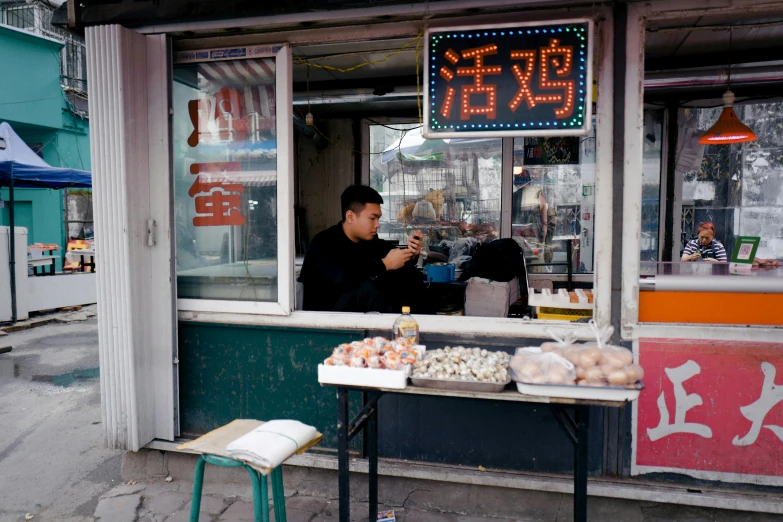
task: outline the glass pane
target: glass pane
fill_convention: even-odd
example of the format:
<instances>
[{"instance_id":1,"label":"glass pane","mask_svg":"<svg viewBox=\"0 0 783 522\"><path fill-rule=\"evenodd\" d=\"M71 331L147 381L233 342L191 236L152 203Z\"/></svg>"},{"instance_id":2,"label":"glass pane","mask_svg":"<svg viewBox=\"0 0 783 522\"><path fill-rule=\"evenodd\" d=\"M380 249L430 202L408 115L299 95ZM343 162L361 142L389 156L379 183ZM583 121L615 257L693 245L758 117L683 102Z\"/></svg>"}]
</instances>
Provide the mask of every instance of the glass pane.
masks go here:
<instances>
[{"instance_id":1,"label":"glass pane","mask_svg":"<svg viewBox=\"0 0 783 522\"><path fill-rule=\"evenodd\" d=\"M442 241L451 241L470 236L481 242L500 238L501 148L501 139L423 139L419 124L397 124L388 126L370 125L371 168L370 183L384 198L379 238L404 242L407 234L420 228L425 236L425 248L436 246Z\"/></svg>"},{"instance_id":2,"label":"glass pane","mask_svg":"<svg viewBox=\"0 0 783 522\"><path fill-rule=\"evenodd\" d=\"M275 107L275 63L272 58L182 65L175 66L173 92L174 107L173 142L178 297L277 302L277 153Z\"/></svg>"},{"instance_id":3,"label":"glass pane","mask_svg":"<svg viewBox=\"0 0 783 522\"><path fill-rule=\"evenodd\" d=\"M736 236L760 236L761 240L756 257L764 259L783 257L783 228L781 224L781 210L783 206L783 143L780 139L779 129L783 126L783 103L754 103L734 106L735 111L739 119L757 134L758 140L746 143L721 145L703 145L698 143L698 138L715 123L721 112L721 108L689 108L682 111L680 120L682 124L679 130L677 174L682 184L681 236L678 246L680 252L674 252L673 259L679 259L688 242L696 238L699 225L703 222L713 222L715 229L714 239L721 242L729 256L733 250Z\"/></svg>"},{"instance_id":4,"label":"glass pane","mask_svg":"<svg viewBox=\"0 0 783 522\"><path fill-rule=\"evenodd\" d=\"M662 133L664 109L645 109L644 114L643 159L642 180L642 210L640 244L640 253L641 261L658 261L659 257L660 188L662 165Z\"/></svg>"},{"instance_id":5,"label":"glass pane","mask_svg":"<svg viewBox=\"0 0 783 522\"><path fill-rule=\"evenodd\" d=\"M512 209L512 236L523 246L530 273L567 273L569 249L570 247L572 273L592 273L594 265L593 225L595 208L595 124L591 136L583 137L531 138L514 138L514 153Z\"/></svg>"}]
</instances>

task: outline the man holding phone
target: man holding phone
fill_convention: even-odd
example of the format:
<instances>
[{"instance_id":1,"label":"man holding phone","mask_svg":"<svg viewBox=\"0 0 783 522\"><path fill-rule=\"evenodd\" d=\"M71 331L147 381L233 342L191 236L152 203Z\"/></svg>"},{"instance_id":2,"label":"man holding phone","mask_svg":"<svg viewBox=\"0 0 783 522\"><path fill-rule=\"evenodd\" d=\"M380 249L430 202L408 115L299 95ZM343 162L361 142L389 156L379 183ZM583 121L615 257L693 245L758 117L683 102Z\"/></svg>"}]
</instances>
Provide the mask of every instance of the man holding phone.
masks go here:
<instances>
[{"instance_id":1,"label":"man holding phone","mask_svg":"<svg viewBox=\"0 0 783 522\"><path fill-rule=\"evenodd\" d=\"M360 185L348 186L341 196L341 222L317 234L309 245L299 279L304 285L304 310L399 313L402 306L411 306L413 312L422 307L423 283L420 275L415 266L423 243L421 231L417 231L408 239L406 248L398 248L379 238L377 232L380 224L382 197L371 187Z\"/></svg>"}]
</instances>

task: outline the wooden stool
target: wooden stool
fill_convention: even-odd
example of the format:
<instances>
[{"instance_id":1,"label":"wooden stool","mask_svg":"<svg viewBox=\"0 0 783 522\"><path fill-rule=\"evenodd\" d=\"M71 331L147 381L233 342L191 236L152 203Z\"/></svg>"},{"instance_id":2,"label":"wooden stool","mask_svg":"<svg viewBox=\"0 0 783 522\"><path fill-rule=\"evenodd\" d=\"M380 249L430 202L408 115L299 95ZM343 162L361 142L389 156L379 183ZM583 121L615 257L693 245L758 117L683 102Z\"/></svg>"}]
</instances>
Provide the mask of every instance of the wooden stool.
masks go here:
<instances>
[{"instance_id":1,"label":"wooden stool","mask_svg":"<svg viewBox=\"0 0 783 522\"><path fill-rule=\"evenodd\" d=\"M249 462L238 460L225 453L226 445L262 425L264 421L239 419L206 434L193 441L177 446L178 450L200 455L195 470L190 522L198 522L203 485L204 470L207 463L224 467L244 467L250 475L253 492L254 516L255 522L269 522L269 503L267 475L271 475L272 481L275 522L287 522L286 515L282 466L271 469L258 467ZM317 432L314 438L293 454L301 454L320 443L324 435Z\"/></svg>"}]
</instances>

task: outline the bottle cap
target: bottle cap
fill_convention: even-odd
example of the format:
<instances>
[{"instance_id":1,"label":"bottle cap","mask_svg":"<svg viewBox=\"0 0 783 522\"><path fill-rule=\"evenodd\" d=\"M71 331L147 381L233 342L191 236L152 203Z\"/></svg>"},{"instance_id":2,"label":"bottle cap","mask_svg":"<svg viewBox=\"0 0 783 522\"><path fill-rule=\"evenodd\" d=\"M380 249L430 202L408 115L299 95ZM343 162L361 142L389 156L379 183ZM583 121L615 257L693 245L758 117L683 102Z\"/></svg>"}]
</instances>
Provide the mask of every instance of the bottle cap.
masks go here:
<instances>
[{"instance_id":1,"label":"bottle cap","mask_svg":"<svg viewBox=\"0 0 783 522\"><path fill-rule=\"evenodd\" d=\"M402 313L410 313L410 307L408 306L403 306L402 309Z\"/></svg>"}]
</instances>

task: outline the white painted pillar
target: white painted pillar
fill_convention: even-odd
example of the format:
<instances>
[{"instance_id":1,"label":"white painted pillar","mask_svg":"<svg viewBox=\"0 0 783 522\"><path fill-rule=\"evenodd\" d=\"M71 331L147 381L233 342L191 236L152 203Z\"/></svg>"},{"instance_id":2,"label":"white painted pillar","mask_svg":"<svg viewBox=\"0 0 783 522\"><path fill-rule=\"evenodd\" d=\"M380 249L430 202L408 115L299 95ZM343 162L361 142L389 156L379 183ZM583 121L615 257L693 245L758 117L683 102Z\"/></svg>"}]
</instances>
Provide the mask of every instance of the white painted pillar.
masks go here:
<instances>
[{"instance_id":1,"label":"white painted pillar","mask_svg":"<svg viewBox=\"0 0 783 522\"><path fill-rule=\"evenodd\" d=\"M155 438L173 440L175 433L175 410L174 365L176 332L171 222L171 195L169 169L169 109L168 49L165 35L145 36L117 25L87 27L86 34L87 46L94 213L97 259L98 314L102 409L106 441L109 448L137 450ZM151 220L157 225L148 230Z\"/></svg>"}]
</instances>

